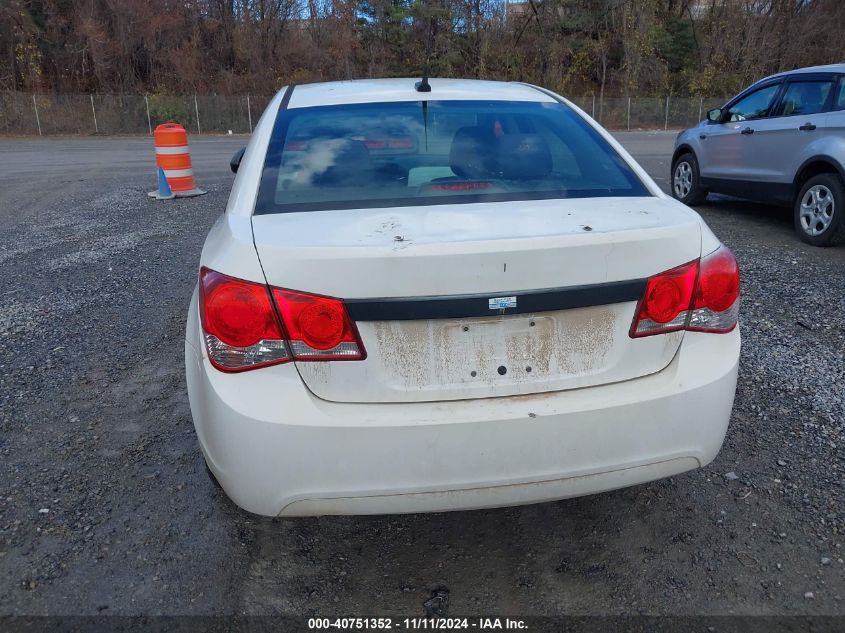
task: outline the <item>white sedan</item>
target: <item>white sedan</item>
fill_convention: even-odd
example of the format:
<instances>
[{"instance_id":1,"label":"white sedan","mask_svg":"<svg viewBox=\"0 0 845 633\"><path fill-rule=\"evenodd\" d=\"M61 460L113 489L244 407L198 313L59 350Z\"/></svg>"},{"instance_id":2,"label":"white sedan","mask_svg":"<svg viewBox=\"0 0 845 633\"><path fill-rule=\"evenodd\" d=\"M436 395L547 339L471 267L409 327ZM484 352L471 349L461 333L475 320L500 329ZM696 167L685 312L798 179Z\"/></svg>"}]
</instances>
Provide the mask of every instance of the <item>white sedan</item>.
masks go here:
<instances>
[{"instance_id":1,"label":"white sedan","mask_svg":"<svg viewBox=\"0 0 845 633\"><path fill-rule=\"evenodd\" d=\"M228 206L207 237L188 314L185 351L188 392L197 435L210 472L237 505L260 515L286 516L444 511L531 503L596 493L673 475L708 464L721 448L732 410L740 347L738 327L739 277L737 262L694 211L665 195L609 134L570 102L547 90L526 84L432 79L429 87L409 78L287 86L268 105L240 161Z\"/></svg>"}]
</instances>

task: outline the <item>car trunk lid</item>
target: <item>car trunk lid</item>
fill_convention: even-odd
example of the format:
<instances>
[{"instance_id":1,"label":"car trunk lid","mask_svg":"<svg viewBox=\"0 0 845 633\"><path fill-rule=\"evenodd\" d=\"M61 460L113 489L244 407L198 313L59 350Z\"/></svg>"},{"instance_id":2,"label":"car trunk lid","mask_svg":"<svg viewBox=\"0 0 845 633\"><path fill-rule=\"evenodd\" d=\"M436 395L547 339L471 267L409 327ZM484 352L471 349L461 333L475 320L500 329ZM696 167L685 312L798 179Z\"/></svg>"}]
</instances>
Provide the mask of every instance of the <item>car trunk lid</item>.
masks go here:
<instances>
[{"instance_id":1,"label":"car trunk lid","mask_svg":"<svg viewBox=\"0 0 845 633\"><path fill-rule=\"evenodd\" d=\"M269 285L344 298L360 333L368 358L358 362L296 362L305 385L321 399L343 402L394 402L439 401L541 393L617 382L657 372L672 361L684 332L634 339L627 335L647 277L700 257L701 224L695 215L672 200L642 197L573 199L259 215L253 217L255 244Z\"/></svg>"}]
</instances>

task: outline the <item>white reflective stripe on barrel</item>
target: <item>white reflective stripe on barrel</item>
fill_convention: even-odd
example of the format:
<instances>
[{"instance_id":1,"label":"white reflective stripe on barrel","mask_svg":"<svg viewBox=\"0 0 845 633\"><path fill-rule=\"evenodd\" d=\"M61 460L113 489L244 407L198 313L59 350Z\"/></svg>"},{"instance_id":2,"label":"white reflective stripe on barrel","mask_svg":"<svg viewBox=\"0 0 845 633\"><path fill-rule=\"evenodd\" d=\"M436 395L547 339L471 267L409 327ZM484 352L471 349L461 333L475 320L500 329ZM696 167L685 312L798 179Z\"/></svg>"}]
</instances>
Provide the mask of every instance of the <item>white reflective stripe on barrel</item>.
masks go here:
<instances>
[{"instance_id":1,"label":"white reflective stripe on barrel","mask_svg":"<svg viewBox=\"0 0 845 633\"><path fill-rule=\"evenodd\" d=\"M188 144L183 146L173 147L155 147L156 154L167 155L174 155L190 153L189 152Z\"/></svg>"},{"instance_id":2,"label":"white reflective stripe on barrel","mask_svg":"<svg viewBox=\"0 0 845 633\"><path fill-rule=\"evenodd\" d=\"M165 169L164 171L166 178L175 178L193 176L193 169L183 169L179 170L173 169Z\"/></svg>"}]
</instances>

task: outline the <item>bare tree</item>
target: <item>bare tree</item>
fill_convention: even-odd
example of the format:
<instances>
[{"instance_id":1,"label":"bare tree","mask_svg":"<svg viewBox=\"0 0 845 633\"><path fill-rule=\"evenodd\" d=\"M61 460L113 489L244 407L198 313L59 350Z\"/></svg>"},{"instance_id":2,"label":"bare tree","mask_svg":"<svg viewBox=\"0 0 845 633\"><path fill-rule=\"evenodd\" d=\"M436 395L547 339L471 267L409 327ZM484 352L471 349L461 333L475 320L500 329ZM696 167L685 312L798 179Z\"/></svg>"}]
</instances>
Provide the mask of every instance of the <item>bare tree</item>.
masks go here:
<instances>
[{"instance_id":1,"label":"bare tree","mask_svg":"<svg viewBox=\"0 0 845 633\"><path fill-rule=\"evenodd\" d=\"M845 56L841 27L845 22L845 1L832 0L183 0L1 0L0 5L0 89L102 92L271 93L282 83L373 76L406 76L420 73L427 59L434 74L524 80L576 94L598 93L601 103L607 94L727 94L764 75L786 68L841 61Z\"/></svg>"}]
</instances>

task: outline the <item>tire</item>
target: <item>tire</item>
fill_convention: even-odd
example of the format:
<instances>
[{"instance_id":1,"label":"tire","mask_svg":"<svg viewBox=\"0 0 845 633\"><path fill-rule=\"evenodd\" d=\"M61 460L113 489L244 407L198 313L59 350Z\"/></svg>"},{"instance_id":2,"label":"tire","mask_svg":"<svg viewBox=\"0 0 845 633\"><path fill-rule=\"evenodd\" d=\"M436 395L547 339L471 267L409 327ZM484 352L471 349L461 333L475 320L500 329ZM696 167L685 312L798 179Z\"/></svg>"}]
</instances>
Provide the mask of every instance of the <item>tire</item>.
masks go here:
<instances>
[{"instance_id":1,"label":"tire","mask_svg":"<svg viewBox=\"0 0 845 633\"><path fill-rule=\"evenodd\" d=\"M794 227L800 238L807 243L816 246L829 246L845 242L845 185L840 177L833 173L824 173L813 177L802 186L794 204Z\"/></svg>"},{"instance_id":2,"label":"tire","mask_svg":"<svg viewBox=\"0 0 845 633\"><path fill-rule=\"evenodd\" d=\"M707 192L700 186L699 167L695 157L692 153L688 152L681 155L673 162L670 177L671 196L689 206L700 204L706 200Z\"/></svg>"}]
</instances>

